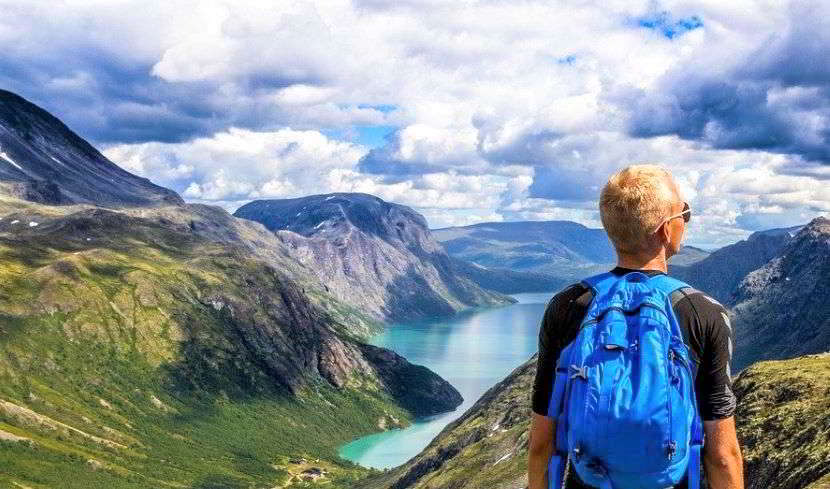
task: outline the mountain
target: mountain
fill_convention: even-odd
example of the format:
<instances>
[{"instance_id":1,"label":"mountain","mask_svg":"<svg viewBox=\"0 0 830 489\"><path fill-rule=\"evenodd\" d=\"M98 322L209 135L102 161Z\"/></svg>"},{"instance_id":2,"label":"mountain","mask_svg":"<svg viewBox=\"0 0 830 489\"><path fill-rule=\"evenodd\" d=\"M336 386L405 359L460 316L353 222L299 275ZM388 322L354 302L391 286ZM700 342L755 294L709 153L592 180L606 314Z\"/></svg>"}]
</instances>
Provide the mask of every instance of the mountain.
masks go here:
<instances>
[{"instance_id":1,"label":"mountain","mask_svg":"<svg viewBox=\"0 0 830 489\"><path fill-rule=\"evenodd\" d=\"M725 305L734 305L738 284L748 273L759 268L778 255L802 226L795 226L790 228L779 228L754 232L745 240L717 249L701 260L684 266L672 257L670 274L705 292Z\"/></svg>"},{"instance_id":2,"label":"mountain","mask_svg":"<svg viewBox=\"0 0 830 489\"><path fill-rule=\"evenodd\" d=\"M525 292L545 292L556 291L568 285L569 280L549 274L526 271L518 271L496 267L486 267L455 257L451 257L457 271L467 277L481 287L506 294L513 294Z\"/></svg>"},{"instance_id":3,"label":"mountain","mask_svg":"<svg viewBox=\"0 0 830 489\"><path fill-rule=\"evenodd\" d=\"M174 191L155 185L148 180L129 173L110 161L97 150L67 127L59 120L41 108L11 92L0 90L0 193L32 201L51 204L88 203L106 207L115 207L182 204L182 200Z\"/></svg>"},{"instance_id":4,"label":"mountain","mask_svg":"<svg viewBox=\"0 0 830 489\"><path fill-rule=\"evenodd\" d=\"M487 267L498 267L516 270L561 274L563 269L580 269L595 264L615 263L616 259L613 248L603 229L592 229L571 221L517 221L480 223L467 226L435 229L431 232L451 255Z\"/></svg>"},{"instance_id":5,"label":"mountain","mask_svg":"<svg viewBox=\"0 0 830 489\"><path fill-rule=\"evenodd\" d=\"M398 321L430 316L449 314L471 307L512 303L515 299L493 291L483 289L459 271L458 263L449 256L431 234L423 217L409 207L384 201L377 197L362 193L333 193L286 199L253 201L237 209L235 216L259 222L274 233L304 263L315 272L333 295L380 320Z\"/></svg>"},{"instance_id":6,"label":"mountain","mask_svg":"<svg viewBox=\"0 0 830 489\"><path fill-rule=\"evenodd\" d=\"M745 460L746 487L753 489L824 489L830 481L830 425L827 421L826 399L830 392L830 355L815 355L784 361L758 363L745 371L735 380L734 389L739 399L736 417L738 434ZM490 389L460 417L445 427L422 452L396 468L358 481L354 486L359 489L418 489L425 488L482 489L518 489L527 487L527 457L530 414L530 397L537 359L535 355Z\"/></svg>"},{"instance_id":7,"label":"mountain","mask_svg":"<svg viewBox=\"0 0 830 489\"><path fill-rule=\"evenodd\" d=\"M572 221L516 221L481 223L467 226L432 229L433 234L452 257L474 264L479 270L472 270L471 274L480 285L506 293L557 290L584 277L612 269L618 260L603 228L588 228ZM696 247L684 246L679 253L670 259L672 269L689 266L704 259L709 253Z\"/></svg>"},{"instance_id":8,"label":"mountain","mask_svg":"<svg viewBox=\"0 0 830 489\"><path fill-rule=\"evenodd\" d=\"M826 299L830 294L830 218L817 217L801 228L788 242L778 254L763 266L746 275L738 286L734 308L735 350L733 369L740 369L757 360L786 358L811 353L816 353L830 350L830 306Z\"/></svg>"},{"instance_id":9,"label":"mountain","mask_svg":"<svg viewBox=\"0 0 830 489\"><path fill-rule=\"evenodd\" d=\"M256 223L234 218L218 208L194 205L114 210L78 205L55 207L3 199L0 206L0 438L11 442L0 444L0 486L20 484L29 487L248 487L288 483L292 464L280 457L311 456L321 459L332 477L351 477L367 472L337 458L336 447L358 436L410 423L415 417L451 410L461 404L461 396L451 385L424 367L411 364L394 352L360 342L380 325L327 293L312 271L294 259L275 236Z\"/></svg>"},{"instance_id":10,"label":"mountain","mask_svg":"<svg viewBox=\"0 0 830 489\"><path fill-rule=\"evenodd\" d=\"M258 223L234 217L217 207L182 203L176 194L116 168L54 117L6 91L2 95L0 174L6 193L0 196L0 487L29 488L55 487L100 489L177 487L196 488L303 487L310 476L339 488L373 471L339 458L336 448L357 437L409 424L416 418L454 409L463 401L458 391L428 368L412 364L393 351L363 343L383 327L378 321L334 296L313 270L298 260L292 247Z\"/></svg>"},{"instance_id":11,"label":"mountain","mask_svg":"<svg viewBox=\"0 0 830 489\"><path fill-rule=\"evenodd\" d=\"M708 257L711 252L692 246L683 245L677 254L673 255L669 260L669 265L676 266L689 266L702 260Z\"/></svg>"}]
</instances>

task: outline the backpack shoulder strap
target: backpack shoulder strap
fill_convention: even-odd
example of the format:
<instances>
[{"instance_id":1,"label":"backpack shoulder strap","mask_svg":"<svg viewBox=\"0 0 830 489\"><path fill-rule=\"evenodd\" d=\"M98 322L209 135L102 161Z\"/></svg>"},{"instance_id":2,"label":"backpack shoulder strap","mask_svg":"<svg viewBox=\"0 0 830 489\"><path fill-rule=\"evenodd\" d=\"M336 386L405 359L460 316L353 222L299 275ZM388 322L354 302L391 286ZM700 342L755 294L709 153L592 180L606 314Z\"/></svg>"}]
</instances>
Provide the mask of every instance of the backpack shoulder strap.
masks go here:
<instances>
[{"instance_id":1,"label":"backpack shoulder strap","mask_svg":"<svg viewBox=\"0 0 830 489\"><path fill-rule=\"evenodd\" d=\"M670 276L666 274L659 274L654 276L650 277L649 282L650 285L663 291L667 296L671 296L673 292L681 288L687 287L691 287L690 285L683 281Z\"/></svg>"},{"instance_id":2,"label":"backpack shoulder strap","mask_svg":"<svg viewBox=\"0 0 830 489\"><path fill-rule=\"evenodd\" d=\"M609 290L611 286L619 277L609 271L584 278L580 282L582 285L593 290L594 294L594 298L602 296Z\"/></svg>"}]
</instances>

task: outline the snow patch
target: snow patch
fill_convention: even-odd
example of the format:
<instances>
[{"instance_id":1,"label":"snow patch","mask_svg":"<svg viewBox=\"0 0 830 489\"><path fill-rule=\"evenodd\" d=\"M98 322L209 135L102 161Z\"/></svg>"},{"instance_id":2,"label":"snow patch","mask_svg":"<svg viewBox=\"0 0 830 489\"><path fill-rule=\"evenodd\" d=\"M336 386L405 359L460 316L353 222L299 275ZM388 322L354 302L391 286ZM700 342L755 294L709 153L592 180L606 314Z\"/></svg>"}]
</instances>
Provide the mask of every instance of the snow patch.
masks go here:
<instances>
[{"instance_id":1,"label":"snow patch","mask_svg":"<svg viewBox=\"0 0 830 489\"><path fill-rule=\"evenodd\" d=\"M28 227L34 227L38 226L39 223L32 221L30 221L28 225L30 226Z\"/></svg>"},{"instance_id":2,"label":"snow patch","mask_svg":"<svg viewBox=\"0 0 830 489\"><path fill-rule=\"evenodd\" d=\"M323 200L329 200L335 198L335 196L330 196L325 199Z\"/></svg>"},{"instance_id":3,"label":"snow patch","mask_svg":"<svg viewBox=\"0 0 830 489\"><path fill-rule=\"evenodd\" d=\"M22 171L24 169L20 166L13 160L4 152L0 152L0 157L18 169Z\"/></svg>"},{"instance_id":4,"label":"snow patch","mask_svg":"<svg viewBox=\"0 0 830 489\"><path fill-rule=\"evenodd\" d=\"M19 223L19 220L16 219L10 222L12 223L9 224L15 224Z\"/></svg>"}]
</instances>

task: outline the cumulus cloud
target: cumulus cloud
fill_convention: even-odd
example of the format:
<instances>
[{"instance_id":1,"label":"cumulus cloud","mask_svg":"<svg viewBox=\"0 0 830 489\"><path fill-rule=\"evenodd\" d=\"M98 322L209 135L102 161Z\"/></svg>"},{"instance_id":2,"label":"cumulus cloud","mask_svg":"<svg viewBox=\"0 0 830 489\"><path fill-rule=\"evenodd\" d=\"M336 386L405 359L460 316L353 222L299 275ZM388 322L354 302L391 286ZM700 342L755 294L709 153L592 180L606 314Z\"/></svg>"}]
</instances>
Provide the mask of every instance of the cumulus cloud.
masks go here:
<instances>
[{"instance_id":1,"label":"cumulus cloud","mask_svg":"<svg viewBox=\"0 0 830 489\"><path fill-rule=\"evenodd\" d=\"M569 218L597 227L596 198L608 175L631 162L656 162L670 167L696 212L688 234L692 243L713 246L729 243L766 224L805 222L826 209L830 197L820 184L830 179L830 68L822 60L830 47L827 4L797 1L773 4L677 0L525 2L501 0L320 0L313 2L286 0L143 2L20 2L1 0L0 40L5 48L0 64L0 84L46 107L86 137L107 148L106 154L124 167L178 190L188 199L234 207L249 199L357 190L416 207L436 226L505 219Z\"/></svg>"},{"instance_id":2,"label":"cumulus cloud","mask_svg":"<svg viewBox=\"0 0 830 489\"><path fill-rule=\"evenodd\" d=\"M780 18L780 24L770 31L765 20L756 25L759 33L750 34L739 26L722 26L722 32L714 32L711 40L700 46L689 62L672 70L659 80L656 91L640 90L627 101L631 108L630 133L635 136L676 134L683 138L702 141L716 148L754 149L798 156L806 160L830 164L830 67L822 61L830 48L830 32L826 20L830 14L830 6L825 2L791 2L787 9L771 16ZM753 42L745 43L748 36Z\"/></svg>"}]
</instances>

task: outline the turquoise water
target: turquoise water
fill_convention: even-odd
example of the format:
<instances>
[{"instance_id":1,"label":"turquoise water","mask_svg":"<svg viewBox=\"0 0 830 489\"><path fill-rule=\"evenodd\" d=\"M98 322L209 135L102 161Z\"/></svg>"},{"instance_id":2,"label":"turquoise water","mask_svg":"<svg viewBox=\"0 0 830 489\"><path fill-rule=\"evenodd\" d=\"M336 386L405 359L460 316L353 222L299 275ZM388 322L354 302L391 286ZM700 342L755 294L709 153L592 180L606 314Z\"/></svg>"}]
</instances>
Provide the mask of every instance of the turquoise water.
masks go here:
<instances>
[{"instance_id":1,"label":"turquoise water","mask_svg":"<svg viewBox=\"0 0 830 489\"><path fill-rule=\"evenodd\" d=\"M539 326L546 303L556 292L513 294L520 302L506 306L466 311L450 318L427 319L413 322L389 324L384 332L370 339L369 343L389 348L404 356L412 363L427 366L452 384L463 396L464 402L454 411L419 419L408 428L390 430L362 437L342 446L339 451L340 456L365 466L380 468L390 468L401 464L418 453L449 423L463 414L487 390L536 352Z\"/></svg>"}]
</instances>

